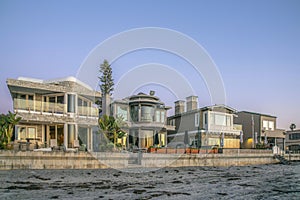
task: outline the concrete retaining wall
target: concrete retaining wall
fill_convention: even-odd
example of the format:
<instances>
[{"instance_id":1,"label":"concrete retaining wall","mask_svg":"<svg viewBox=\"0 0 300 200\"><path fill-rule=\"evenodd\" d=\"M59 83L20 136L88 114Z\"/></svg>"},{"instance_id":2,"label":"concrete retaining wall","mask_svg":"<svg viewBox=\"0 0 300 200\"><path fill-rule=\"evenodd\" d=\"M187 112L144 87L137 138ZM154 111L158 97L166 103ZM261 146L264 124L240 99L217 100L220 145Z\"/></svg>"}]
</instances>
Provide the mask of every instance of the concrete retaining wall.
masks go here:
<instances>
[{"instance_id":1,"label":"concrete retaining wall","mask_svg":"<svg viewBox=\"0 0 300 200\"><path fill-rule=\"evenodd\" d=\"M286 160L293 161L300 161L300 154L285 154L285 156L284 156Z\"/></svg>"},{"instance_id":2,"label":"concrete retaining wall","mask_svg":"<svg viewBox=\"0 0 300 200\"><path fill-rule=\"evenodd\" d=\"M102 164L88 153L86 152L80 152L76 153L72 152L42 152L24 151L26 152L18 151L19 152L13 151L0 151L0 169L76 169L99 168L105 168L106 166Z\"/></svg>"},{"instance_id":3,"label":"concrete retaining wall","mask_svg":"<svg viewBox=\"0 0 300 200\"><path fill-rule=\"evenodd\" d=\"M110 167L115 168L142 167L159 167L159 168L168 166L171 167L196 166L236 166L253 165L277 163L278 161L274 158L272 153L267 151L258 153L256 152L245 152L241 153L240 151L234 152L224 152L224 154L190 154L192 155L184 154L166 154L134 153L112 153L94 152L96 153L80 152L76 153L72 152L38 152L28 151L24 152L6 151L0 151L0 169L89 169L108 168ZM290 160L300 160L300 156L296 157Z\"/></svg>"}]
</instances>

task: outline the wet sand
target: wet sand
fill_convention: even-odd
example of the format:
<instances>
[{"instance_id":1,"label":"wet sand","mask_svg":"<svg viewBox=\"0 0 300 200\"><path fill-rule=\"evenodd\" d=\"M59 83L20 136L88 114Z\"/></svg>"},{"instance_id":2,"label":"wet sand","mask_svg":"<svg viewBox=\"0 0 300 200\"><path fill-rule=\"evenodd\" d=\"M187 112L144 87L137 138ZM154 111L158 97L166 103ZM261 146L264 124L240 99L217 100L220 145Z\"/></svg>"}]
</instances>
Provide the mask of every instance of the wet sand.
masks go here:
<instances>
[{"instance_id":1,"label":"wet sand","mask_svg":"<svg viewBox=\"0 0 300 200\"><path fill-rule=\"evenodd\" d=\"M173 168L164 168L149 172L142 173L128 173L112 169L84 170L22 170L0 171L0 199L108 199L299 199L300 195L300 162L295 162L290 165L283 165L279 164L255 166L233 167L195 167ZM140 172L144 169L135 169Z\"/></svg>"}]
</instances>

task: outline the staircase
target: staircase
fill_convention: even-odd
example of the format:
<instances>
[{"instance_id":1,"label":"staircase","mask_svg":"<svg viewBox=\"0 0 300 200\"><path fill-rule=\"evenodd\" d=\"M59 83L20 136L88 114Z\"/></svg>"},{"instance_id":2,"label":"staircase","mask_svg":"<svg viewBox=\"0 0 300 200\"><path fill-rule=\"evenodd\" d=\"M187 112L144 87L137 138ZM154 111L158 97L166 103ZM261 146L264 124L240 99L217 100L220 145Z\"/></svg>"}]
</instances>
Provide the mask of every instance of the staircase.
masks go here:
<instances>
[{"instance_id":1,"label":"staircase","mask_svg":"<svg viewBox=\"0 0 300 200\"><path fill-rule=\"evenodd\" d=\"M290 164L290 163L287 159L283 158L285 157L278 154L275 154L274 157L275 159L279 160L280 163L286 165Z\"/></svg>"}]
</instances>

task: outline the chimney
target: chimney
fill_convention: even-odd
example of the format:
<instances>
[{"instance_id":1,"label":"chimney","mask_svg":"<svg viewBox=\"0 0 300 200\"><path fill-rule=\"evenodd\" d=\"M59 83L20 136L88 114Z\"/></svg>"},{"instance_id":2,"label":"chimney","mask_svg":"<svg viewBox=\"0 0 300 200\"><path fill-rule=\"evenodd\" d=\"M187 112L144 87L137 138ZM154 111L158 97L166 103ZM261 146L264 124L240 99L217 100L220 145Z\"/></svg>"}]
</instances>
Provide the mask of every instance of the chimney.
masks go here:
<instances>
[{"instance_id":1,"label":"chimney","mask_svg":"<svg viewBox=\"0 0 300 200\"><path fill-rule=\"evenodd\" d=\"M198 96L192 96L194 95L187 97L186 100L187 108L187 112L189 111L196 110L198 107Z\"/></svg>"},{"instance_id":2,"label":"chimney","mask_svg":"<svg viewBox=\"0 0 300 200\"><path fill-rule=\"evenodd\" d=\"M185 109L185 101L181 100L179 100L175 102L175 115L179 114L184 113Z\"/></svg>"}]
</instances>

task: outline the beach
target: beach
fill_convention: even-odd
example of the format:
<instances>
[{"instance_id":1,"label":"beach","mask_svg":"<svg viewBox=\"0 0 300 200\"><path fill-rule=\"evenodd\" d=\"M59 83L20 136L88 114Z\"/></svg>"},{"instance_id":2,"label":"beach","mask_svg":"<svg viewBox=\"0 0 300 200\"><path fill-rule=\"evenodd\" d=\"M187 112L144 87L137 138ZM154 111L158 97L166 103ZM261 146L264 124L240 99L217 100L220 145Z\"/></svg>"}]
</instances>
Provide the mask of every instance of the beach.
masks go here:
<instances>
[{"instance_id":1,"label":"beach","mask_svg":"<svg viewBox=\"0 0 300 200\"><path fill-rule=\"evenodd\" d=\"M141 168L129 169L137 173L130 173L113 169L73 170L66 169L62 170L4 170L0 171L0 199L222 199L298 199L300 195L300 162L293 162L289 165L276 164L251 166L231 167L193 167L171 168L163 168L151 171ZM148 171L143 174L143 170Z\"/></svg>"}]
</instances>

